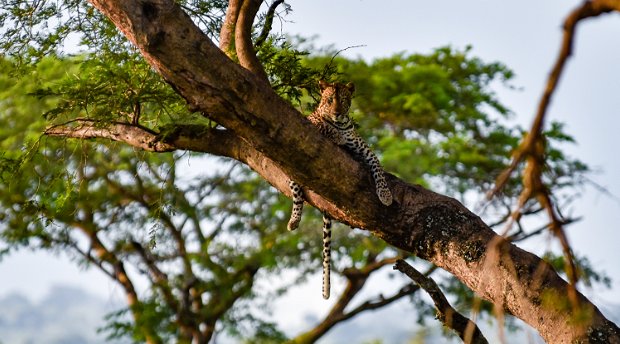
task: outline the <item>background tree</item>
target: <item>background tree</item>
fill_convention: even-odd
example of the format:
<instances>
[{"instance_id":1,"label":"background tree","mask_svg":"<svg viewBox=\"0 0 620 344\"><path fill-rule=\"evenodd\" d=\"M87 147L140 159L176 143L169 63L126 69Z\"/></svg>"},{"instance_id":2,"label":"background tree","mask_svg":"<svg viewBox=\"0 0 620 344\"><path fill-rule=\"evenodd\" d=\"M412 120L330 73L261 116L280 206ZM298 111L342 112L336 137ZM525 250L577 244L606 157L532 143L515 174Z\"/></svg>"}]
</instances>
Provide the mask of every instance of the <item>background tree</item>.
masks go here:
<instances>
[{"instance_id":1,"label":"background tree","mask_svg":"<svg viewBox=\"0 0 620 344\"><path fill-rule=\"evenodd\" d=\"M278 193L234 162L194 179L184 180L176 166L185 157L172 154L155 155L140 153L117 144L55 142L48 138L33 144L45 123L20 121L32 128L9 133L3 164L7 181L3 235L10 248L28 245L41 248L68 249L106 272L124 287L133 319L131 325L117 320L109 325L113 335L132 334L134 339L152 341L208 341L219 324L238 331L245 321L254 324L257 319L234 310L248 300L262 295L253 287L259 270L269 273L293 266L303 274L316 267L317 239L282 233L289 205ZM69 32L82 32L84 44L94 52L62 63L78 73L31 90L48 103L25 113L6 115L6 122L43 112L54 124L46 130L46 134L85 138L102 137L124 142L151 151L193 150L226 156L245 162L280 189L286 180L274 160L293 171L298 167L265 157L241 133L248 129L234 121L224 123L222 110L229 114L254 113L203 101L188 99L187 85L177 83L168 75L168 82L209 120L186 110L183 100L155 74L130 45L87 4L65 2L59 7L31 4L4 15L3 21L19 23L25 14L39 19L8 33L5 48L11 59L4 61L6 83L34 81L25 76L57 62L40 57L54 52ZM429 56L397 56L368 65L360 61L335 60L340 72L359 85L355 107L361 130L382 154L388 170L462 198L469 191L480 193L490 188L488 174L497 175L506 164L524 131L495 122L508 113L488 90L488 83L498 77L509 78L511 73L499 64L487 64L446 47ZM229 55L260 77L267 77L277 94L303 108L309 108L302 94L313 94L317 78L333 76L332 62L319 58L299 62L302 54L281 38L258 35L255 43L262 64L256 62L248 37L258 6L251 2L230 2L225 20L222 15L226 4L214 2L182 5L213 38L221 25L220 44ZM349 283L339 302L319 326L296 339L313 341L334 325L367 309L377 308L418 290L414 285L406 283L393 297L370 300L347 314L343 311L374 270L410 254L392 249L364 233L355 233L338 240L337 266ZM582 163L568 159L552 143L570 140L555 123L548 132L546 183L553 192L580 184L579 173L588 170ZM509 219L519 191L518 175L493 202L498 225ZM378 223L341 213L352 207L326 204L320 193L311 195L311 202L338 215L344 222L376 230ZM145 295L137 295L126 267L130 263L151 280L152 289ZM77 13L48 34L32 23L50 23L50 16L70 10ZM281 334L270 324L261 321L257 331L241 333L256 338L282 339ZM262 16L256 32L262 32L276 8L277 2ZM145 3L142 15L160 14L157 4ZM532 232L520 226L512 239L528 237ZM435 208L433 215L451 218L449 208ZM15 179L17 171L35 171L38 176ZM541 211L535 202L529 202L523 212L527 214ZM406 165L397 163L415 151L415 164ZM445 246L445 237L420 240L431 246L434 240ZM38 86L58 77L53 74L46 80L34 79ZM463 256L478 252L478 241ZM250 119L249 127L267 125ZM417 252L434 262L431 252ZM20 153L24 141L29 150L25 156ZM204 91L218 100L217 91ZM23 29L30 35L13 35ZM587 320L599 321L600 313ZM13 111L23 106L7 105ZM149 62L164 69L151 57ZM304 152L313 147L301 144Z\"/></svg>"}]
</instances>

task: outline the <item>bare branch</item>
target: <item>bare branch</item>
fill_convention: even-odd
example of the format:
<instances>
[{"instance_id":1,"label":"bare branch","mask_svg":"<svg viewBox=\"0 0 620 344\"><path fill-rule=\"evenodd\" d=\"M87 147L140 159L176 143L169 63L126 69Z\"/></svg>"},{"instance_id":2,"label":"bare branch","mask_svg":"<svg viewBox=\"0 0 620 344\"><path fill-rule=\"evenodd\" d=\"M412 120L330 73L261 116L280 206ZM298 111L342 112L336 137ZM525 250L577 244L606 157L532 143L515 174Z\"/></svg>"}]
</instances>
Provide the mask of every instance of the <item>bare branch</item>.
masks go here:
<instances>
[{"instance_id":1,"label":"bare branch","mask_svg":"<svg viewBox=\"0 0 620 344\"><path fill-rule=\"evenodd\" d=\"M545 89L538 106L536 115L529 132L514 153L510 166L499 175L493 188L487 195L488 200L495 196L506 184L510 176L521 162L526 158L526 164L523 176L523 190L519 198L518 204L508 225L507 230L512 226L513 222L518 221L522 215L521 210L527 201L532 198L536 199L546 211L551 221L550 228L552 232L559 240L566 260L566 273L570 282L568 293L574 309L578 309L578 298L576 288L578 277L571 248L562 225L563 221L555 210L550 191L544 184L542 177L542 173L545 162L544 152L545 140L542 133L546 114L553 95L557 87L567 61L572 54L575 31L578 23L583 19L620 9L620 2L611 0L594 0L584 2L570 13L564 21L564 32L559 54L548 78Z\"/></svg>"},{"instance_id":2,"label":"bare branch","mask_svg":"<svg viewBox=\"0 0 620 344\"><path fill-rule=\"evenodd\" d=\"M349 279L353 279L363 277L368 277L372 273L377 270L387 265L393 264L398 260L403 258L401 255L396 257L391 257L382 259L378 261L373 258L368 261L365 266L359 269L354 267L345 269L342 274Z\"/></svg>"},{"instance_id":3,"label":"bare branch","mask_svg":"<svg viewBox=\"0 0 620 344\"><path fill-rule=\"evenodd\" d=\"M522 241L526 239L540 234L551 227L552 223L548 223L530 232L526 233L521 231L511 235L507 237L507 240L514 242ZM577 218L571 218L562 220L562 225L567 225L581 220L581 216Z\"/></svg>"},{"instance_id":4,"label":"bare branch","mask_svg":"<svg viewBox=\"0 0 620 344\"><path fill-rule=\"evenodd\" d=\"M396 262L394 269L399 271L405 274L418 284L422 288L426 291L433 300L438 314L437 317L445 326L454 330L465 343L489 343L486 339L475 323L459 313L450 305L443 293L432 278L425 276L410 265L405 261L401 259Z\"/></svg>"},{"instance_id":5,"label":"bare branch","mask_svg":"<svg viewBox=\"0 0 620 344\"><path fill-rule=\"evenodd\" d=\"M533 123L528 134L513 155L513 159L509 167L501 173L497 179L494 188L487 194L487 198L491 198L499 192L503 187L512 173L523 159L533 152L535 144L541 135L544 124L545 116L553 94L554 94L568 58L572 55L572 51L575 31L577 24L583 19L596 16L613 11L620 11L620 4L614 0L596 0L592 1L585 1L577 8L572 11L565 20L563 28L564 32L560 49L559 54L548 78L546 86L538 106L537 113Z\"/></svg>"},{"instance_id":6,"label":"bare branch","mask_svg":"<svg viewBox=\"0 0 620 344\"><path fill-rule=\"evenodd\" d=\"M234 35L238 17L241 6L243 0L229 0L228 8L227 9L225 19L223 23L220 31L219 46L222 51L228 56L232 58L235 53L234 42Z\"/></svg>"},{"instance_id":7,"label":"bare branch","mask_svg":"<svg viewBox=\"0 0 620 344\"><path fill-rule=\"evenodd\" d=\"M275 0L270 6L265 16L264 20L264 24L261 32L255 41L255 46L260 47L264 42L267 38L272 28L274 16L275 16L275 12L277 8L280 4L284 3L284 0Z\"/></svg>"},{"instance_id":8,"label":"bare branch","mask_svg":"<svg viewBox=\"0 0 620 344\"><path fill-rule=\"evenodd\" d=\"M77 138L81 139L106 138L111 140L125 142L131 145L148 151L161 152L166 152L175 150L174 146L162 143L157 140L155 134L146 128L127 123L116 122L108 123L103 123L88 119L77 119L69 123L52 126L46 129L44 134L50 136L55 136Z\"/></svg>"}]
</instances>

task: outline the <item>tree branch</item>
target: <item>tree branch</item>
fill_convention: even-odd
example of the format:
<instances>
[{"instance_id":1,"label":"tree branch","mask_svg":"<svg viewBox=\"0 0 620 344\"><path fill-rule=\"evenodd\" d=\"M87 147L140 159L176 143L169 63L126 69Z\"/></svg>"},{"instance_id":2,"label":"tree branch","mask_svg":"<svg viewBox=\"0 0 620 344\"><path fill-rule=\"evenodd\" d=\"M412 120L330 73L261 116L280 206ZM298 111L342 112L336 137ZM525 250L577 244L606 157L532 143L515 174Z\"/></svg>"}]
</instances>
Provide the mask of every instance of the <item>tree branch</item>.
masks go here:
<instances>
[{"instance_id":1,"label":"tree branch","mask_svg":"<svg viewBox=\"0 0 620 344\"><path fill-rule=\"evenodd\" d=\"M549 104L558 84L566 63L572 54L575 30L578 23L583 19L593 17L613 11L620 11L620 4L614 0L595 0L591 1L585 1L568 15L564 22L563 28L564 32L558 57L550 73L542 96L538 106L536 115L530 130L518 149L515 152L510 166L500 174L496 181L495 186L489 193L488 198L492 197L503 188L508 179L519 163L532 151L534 146L542 132L545 118Z\"/></svg>"},{"instance_id":2,"label":"tree branch","mask_svg":"<svg viewBox=\"0 0 620 344\"><path fill-rule=\"evenodd\" d=\"M69 123L51 126L45 130L44 134L50 136L84 139L102 138L124 143L147 151L158 152L170 152L176 150L183 150L206 153L234 159L246 164L263 176L268 175L272 177L266 180L283 193L290 197L291 193L288 184L288 176L272 161L229 130L211 128L201 125L172 125L162 128L161 132L157 133L147 128L137 126L127 123L114 123L106 124L86 119L76 119ZM320 209L334 213L343 213L335 205L311 190L307 190L306 195L307 201Z\"/></svg>"},{"instance_id":3,"label":"tree branch","mask_svg":"<svg viewBox=\"0 0 620 344\"><path fill-rule=\"evenodd\" d=\"M387 175L388 183L396 201L388 208L378 202L370 173L347 153L321 134L290 105L282 99L265 83L258 80L254 74L232 62L191 20L173 0L146 0L138 2L119 0L88 0L99 10L104 13L139 50L150 65L163 76L189 104L192 110L207 114L213 120L230 130L224 137L236 146L212 149L230 153L247 164L278 189L289 195L288 186L289 177L304 185L308 201L337 220L357 228L368 230L391 245L429 261L453 274L480 296L497 304L537 329L547 341L587 341L596 337L609 342L620 341L620 329L602 315L598 309L582 295L578 294L581 309L588 317L580 318L580 326L573 326L575 319L560 303L544 302L546 295L567 296L567 284L550 266L538 257L515 246L497 235L478 217L470 212L457 201ZM495 254L486 249L498 246L503 253L498 264L485 264L486 256ZM249 152L237 151L238 147L250 148ZM173 138L164 142L172 143Z\"/></svg>"},{"instance_id":4,"label":"tree branch","mask_svg":"<svg viewBox=\"0 0 620 344\"><path fill-rule=\"evenodd\" d=\"M396 262L393 269L398 270L408 276L427 292L434 302L437 313L437 317L445 326L454 330L465 343L471 343L484 344L488 342L482 333L474 322L457 312L450 304L443 293L432 278L425 276L410 265L405 261L401 259Z\"/></svg>"},{"instance_id":5,"label":"tree branch","mask_svg":"<svg viewBox=\"0 0 620 344\"><path fill-rule=\"evenodd\" d=\"M113 268L115 280L124 288L129 307L136 323L145 336L147 343L151 344L158 343L162 343L161 337L148 326L143 325L143 315L141 310L137 307L140 303L138 296L132 281L126 271L123 262L101 242L97 235L97 230L92 223L71 222L72 226L81 230L88 238L91 246L95 251L99 259L110 264Z\"/></svg>"},{"instance_id":6,"label":"tree branch","mask_svg":"<svg viewBox=\"0 0 620 344\"><path fill-rule=\"evenodd\" d=\"M177 149L173 146L158 141L154 133L147 129L133 124L118 122L104 123L88 119L77 119L61 125L55 125L47 128L44 132L45 135L84 139L101 138L106 138L115 141L124 142L147 151L158 152L168 152Z\"/></svg>"},{"instance_id":7,"label":"tree branch","mask_svg":"<svg viewBox=\"0 0 620 344\"><path fill-rule=\"evenodd\" d=\"M239 13L243 0L229 0L229 2L224 21L221 28L220 32L219 45L221 50L227 54L232 59L235 53L234 38L235 29Z\"/></svg>"},{"instance_id":8,"label":"tree branch","mask_svg":"<svg viewBox=\"0 0 620 344\"><path fill-rule=\"evenodd\" d=\"M274 16L275 16L275 12L277 8L280 4L284 3L284 0L275 0L270 6L265 16L264 20L264 24L261 32L257 38L255 42L255 46L260 47L264 42L267 38L272 28Z\"/></svg>"},{"instance_id":9,"label":"tree branch","mask_svg":"<svg viewBox=\"0 0 620 344\"><path fill-rule=\"evenodd\" d=\"M562 248L566 262L566 271L570 284L568 292L574 311L578 308L579 301L577 296L576 285L578 277L571 248L562 224L563 220L556 212L551 197L551 193L542 180L542 173L545 161L544 154L545 139L543 133L545 118L551 99L557 87L567 61L572 54L575 30L578 23L583 19L593 17L616 10L620 11L620 2L612 0L593 0L584 2L570 13L565 20L563 28L564 32L559 54L548 78L545 89L538 106L537 112L529 132L514 153L510 166L501 173L496 180L495 187L486 195L489 199L495 196L505 185L513 172L522 161L526 158L526 164L523 176L523 190L519 199L518 205L513 214L514 221L518 221L521 216L521 209L530 198L535 198L547 212L551 222L549 227L554 235L558 238ZM512 225L512 221L508 223Z\"/></svg>"},{"instance_id":10,"label":"tree branch","mask_svg":"<svg viewBox=\"0 0 620 344\"><path fill-rule=\"evenodd\" d=\"M262 65L258 59L255 52L252 40L252 25L258 11L262 2L261 0L243 0L237 21L235 32L235 45L238 59L241 66L251 71L263 81L268 84L268 77Z\"/></svg>"}]
</instances>

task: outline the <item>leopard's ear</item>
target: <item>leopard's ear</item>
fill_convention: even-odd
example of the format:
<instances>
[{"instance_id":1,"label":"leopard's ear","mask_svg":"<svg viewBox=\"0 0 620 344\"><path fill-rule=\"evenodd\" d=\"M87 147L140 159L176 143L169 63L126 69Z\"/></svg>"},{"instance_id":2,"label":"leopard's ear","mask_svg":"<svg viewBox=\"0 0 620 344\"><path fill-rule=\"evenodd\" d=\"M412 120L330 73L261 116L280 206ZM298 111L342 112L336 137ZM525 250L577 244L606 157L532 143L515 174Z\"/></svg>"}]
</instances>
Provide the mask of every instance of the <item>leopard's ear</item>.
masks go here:
<instances>
[{"instance_id":1,"label":"leopard's ear","mask_svg":"<svg viewBox=\"0 0 620 344\"><path fill-rule=\"evenodd\" d=\"M351 82L350 82L346 84L346 88L352 93L355 91L355 87L353 83Z\"/></svg>"},{"instance_id":2,"label":"leopard's ear","mask_svg":"<svg viewBox=\"0 0 620 344\"><path fill-rule=\"evenodd\" d=\"M329 83L323 80L319 80L319 86L321 91L329 87L330 85Z\"/></svg>"}]
</instances>

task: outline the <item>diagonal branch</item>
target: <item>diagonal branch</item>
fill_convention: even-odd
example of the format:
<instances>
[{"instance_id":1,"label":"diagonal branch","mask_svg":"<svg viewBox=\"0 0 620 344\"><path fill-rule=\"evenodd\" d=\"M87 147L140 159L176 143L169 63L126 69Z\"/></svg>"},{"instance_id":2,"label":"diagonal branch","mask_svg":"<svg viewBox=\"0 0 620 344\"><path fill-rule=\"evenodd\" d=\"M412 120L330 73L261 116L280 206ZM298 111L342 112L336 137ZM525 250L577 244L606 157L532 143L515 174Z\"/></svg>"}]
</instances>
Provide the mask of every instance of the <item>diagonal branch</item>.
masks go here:
<instances>
[{"instance_id":1,"label":"diagonal branch","mask_svg":"<svg viewBox=\"0 0 620 344\"><path fill-rule=\"evenodd\" d=\"M264 43L272 29L275 12L277 8L280 4L284 3L284 0L275 0L270 6L265 16L264 20L264 24L260 34L257 38L255 42L255 46L260 47Z\"/></svg>"},{"instance_id":2,"label":"diagonal branch","mask_svg":"<svg viewBox=\"0 0 620 344\"><path fill-rule=\"evenodd\" d=\"M392 295L387 297L381 295L374 300L368 300L364 302L355 308L350 311L343 314L339 321L344 321L349 319L363 312L378 309L388 305L394 302L399 300L404 297L416 293L419 289L418 285L412 284L407 284L398 291Z\"/></svg>"},{"instance_id":3,"label":"diagonal branch","mask_svg":"<svg viewBox=\"0 0 620 344\"><path fill-rule=\"evenodd\" d=\"M454 330L465 343L475 343L482 344L488 342L475 323L458 312L450 305L445 296L433 279L422 274L402 259L396 262L394 269L398 270L408 276L427 292L434 302L437 313L437 319L441 321L445 326Z\"/></svg>"},{"instance_id":4,"label":"diagonal branch","mask_svg":"<svg viewBox=\"0 0 620 344\"><path fill-rule=\"evenodd\" d=\"M534 153L535 145L542 133L546 114L552 97L556 89L565 66L572 53L573 49L574 36L577 24L583 19L593 17L613 11L620 11L620 2L613 0L596 0L592 1L585 1L568 15L564 22L563 28L564 32L560 49L559 54L548 78L547 83L537 109L536 116L528 134L513 155L513 159L509 167L499 175L496 181L495 186L488 194L488 198L492 198L495 195L504 187L510 176L520 162L530 154Z\"/></svg>"},{"instance_id":5,"label":"diagonal branch","mask_svg":"<svg viewBox=\"0 0 620 344\"><path fill-rule=\"evenodd\" d=\"M523 190L519 198L518 204L507 227L508 231L512 223L520 219L522 208L529 199L535 198L546 211L551 221L549 228L558 239L561 245L566 262L566 273L570 281L568 296L575 310L578 306L578 300L576 288L578 277L573 255L568 239L563 228L563 220L555 210L550 191L544 184L542 177L545 160L544 153L545 139L543 135L543 128L551 99L556 89L567 62L572 54L576 27L581 20L613 11L620 11L620 2L612 0L594 0L584 2L566 17L563 28L564 32L559 54L549 76L532 125L527 135L513 154L513 158L510 165L497 177L494 188L487 193L487 198L492 198L504 187L511 175L520 163L525 159L526 164L523 176Z\"/></svg>"},{"instance_id":6,"label":"diagonal branch","mask_svg":"<svg viewBox=\"0 0 620 344\"><path fill-rule=\"evenodd\" d=\"M252 40L252 25L258 11L262 2L261 0L243 0L237 20L237 23L235 29L235 44L237 56L241 66L251 71L263 81L268 83L268 77L262 65L258 59L255 52Z\"/></svg>"}]
</instances>

